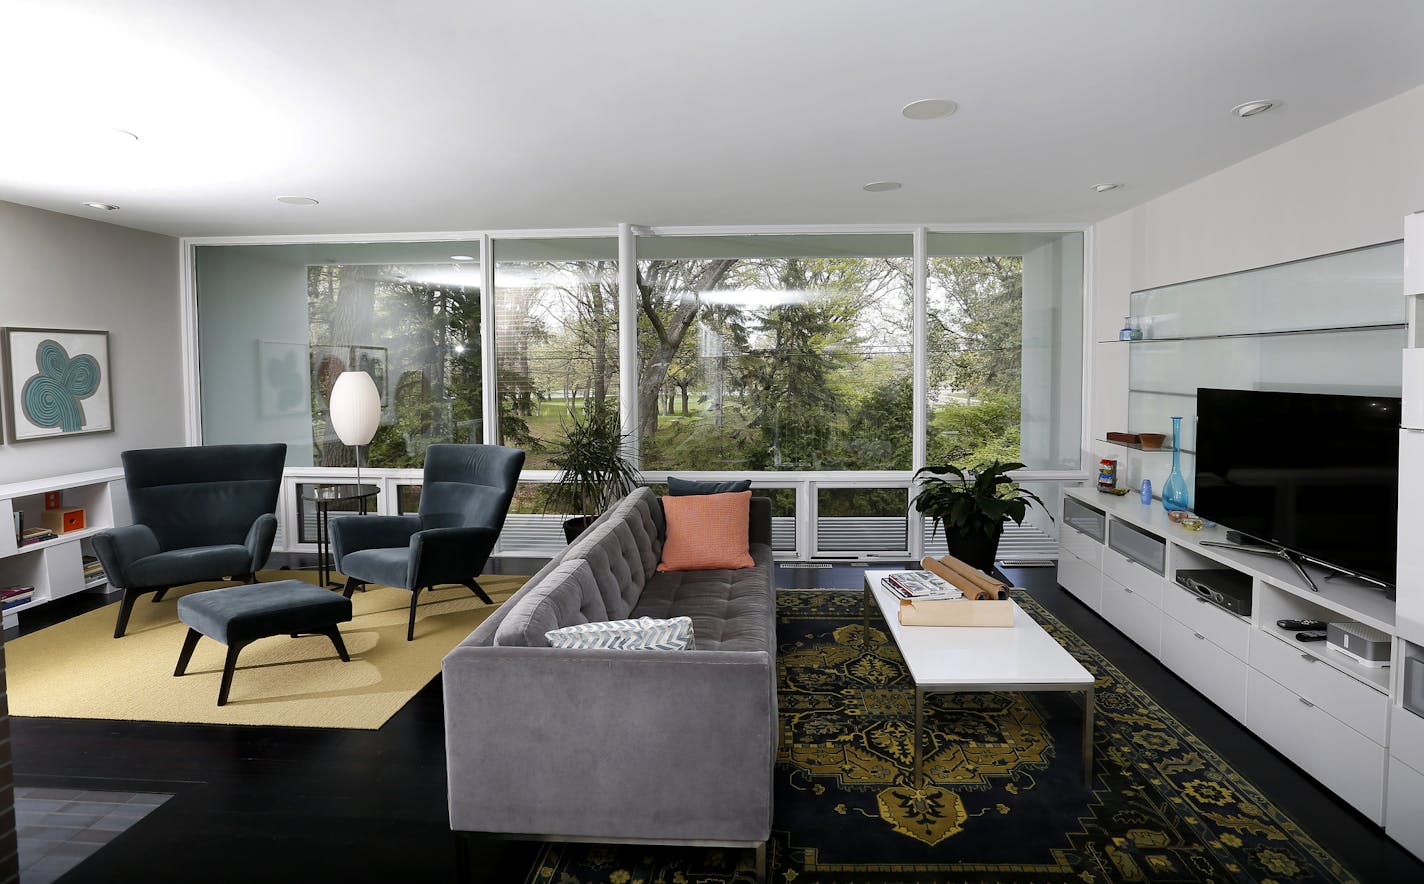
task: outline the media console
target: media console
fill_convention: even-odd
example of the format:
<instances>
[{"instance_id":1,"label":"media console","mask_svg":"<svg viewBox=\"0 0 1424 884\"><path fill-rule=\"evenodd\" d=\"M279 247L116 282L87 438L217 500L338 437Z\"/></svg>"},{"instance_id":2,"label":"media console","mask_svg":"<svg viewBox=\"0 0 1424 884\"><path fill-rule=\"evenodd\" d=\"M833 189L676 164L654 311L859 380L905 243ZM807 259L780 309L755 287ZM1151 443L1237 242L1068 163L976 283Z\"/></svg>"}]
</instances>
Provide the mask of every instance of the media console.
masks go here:
<instances>
[{"instance_id":1,"label":"media console","mask_svg":"<svg viewBox=\"0 0 1424 884\"><path fill-rule=\"evenodd\" d=\"M1144 506L1135 495L1114 498L1090 487L1065 488L1060 535L1058 583L1213 702L1370 819L1383 826L1390 797L1387 789L1394 667L1367 666L1327 647L1325 642L1303 643L1275 623L1282 619L1356 622L1388 634L1399 656L1393 603L1380 588L1352 578L1331 575L1307 562L1305 568L1319 590L1314 592L1288 562L1210 545L1227 539L1221 527L1190 531L1169 520L1159 502ZM1204 571L1232 571L1234 587L1249 586L1249 599L1219 597L1179 584L1178 575L1190 583Z\"/></svg>"}]
</instances>

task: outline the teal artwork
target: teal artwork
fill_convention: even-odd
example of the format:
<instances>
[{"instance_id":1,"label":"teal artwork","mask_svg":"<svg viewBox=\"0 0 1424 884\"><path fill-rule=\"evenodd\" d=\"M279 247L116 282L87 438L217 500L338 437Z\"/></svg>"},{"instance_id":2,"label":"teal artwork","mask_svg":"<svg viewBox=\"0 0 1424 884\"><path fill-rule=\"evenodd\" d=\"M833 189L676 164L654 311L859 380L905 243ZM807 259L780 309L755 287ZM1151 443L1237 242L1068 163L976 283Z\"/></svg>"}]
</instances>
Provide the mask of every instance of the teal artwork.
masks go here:
<instances>
[{"instance_id":1,"label":"teal artwork","mask_svg":"<svg viewBox=\"0 0 1424 884\"><path fill-rule=\"evenodd\" d=\"M21 397L21 407L26 419L39 427L56 427L65 433L79 432L86 425L82 401L94 395L100 386L101 372L98 360L87 354L71 357L62 345L51 339L44 339L36 348L35 355L38 372L25 382Z\"/></svg>"}]
</instances>

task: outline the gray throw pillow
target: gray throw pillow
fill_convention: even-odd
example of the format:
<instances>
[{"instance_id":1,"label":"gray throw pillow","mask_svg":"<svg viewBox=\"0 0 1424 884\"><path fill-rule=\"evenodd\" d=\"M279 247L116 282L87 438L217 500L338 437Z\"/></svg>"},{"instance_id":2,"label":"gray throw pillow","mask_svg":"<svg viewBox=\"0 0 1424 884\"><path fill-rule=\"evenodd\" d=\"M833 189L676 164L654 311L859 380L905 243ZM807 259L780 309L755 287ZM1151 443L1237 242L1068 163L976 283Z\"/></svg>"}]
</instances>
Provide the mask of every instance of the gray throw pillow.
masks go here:
<instances>
[{"instance_id":1,"label":"gray throw pillow","mask_svg":"<svg viewBox=\"0 0 1424 884\"><path fill-rule=\"evenodd\" d=\"M749 490L751 486L751 480L718 481L707 481L687 480L676 477L669 476L667 481L669 496L687 496L726 493L737 493Z\"/></svg>"}]
</instances>

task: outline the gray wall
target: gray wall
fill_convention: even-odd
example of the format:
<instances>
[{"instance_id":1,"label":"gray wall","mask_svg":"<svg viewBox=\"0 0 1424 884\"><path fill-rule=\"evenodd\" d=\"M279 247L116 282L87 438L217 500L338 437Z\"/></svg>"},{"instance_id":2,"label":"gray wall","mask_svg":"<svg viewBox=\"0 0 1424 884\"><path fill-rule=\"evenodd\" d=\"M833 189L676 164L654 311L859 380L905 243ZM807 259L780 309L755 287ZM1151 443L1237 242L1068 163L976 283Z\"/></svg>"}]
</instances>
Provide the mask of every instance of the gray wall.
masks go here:
<instances>
[{"instance_id":1,"label":"gray wall","mask_svg":"<svg viewBox=\"0 0 1424 884\"><path fill-rule=\"evenodd\" d=\"M178 241L172 238L0 201L0 326L108 330L115 432L5 444L0 447L0 484L118 466L120 451L132 448L184 445Z\"/></svg>"}]
</instances>

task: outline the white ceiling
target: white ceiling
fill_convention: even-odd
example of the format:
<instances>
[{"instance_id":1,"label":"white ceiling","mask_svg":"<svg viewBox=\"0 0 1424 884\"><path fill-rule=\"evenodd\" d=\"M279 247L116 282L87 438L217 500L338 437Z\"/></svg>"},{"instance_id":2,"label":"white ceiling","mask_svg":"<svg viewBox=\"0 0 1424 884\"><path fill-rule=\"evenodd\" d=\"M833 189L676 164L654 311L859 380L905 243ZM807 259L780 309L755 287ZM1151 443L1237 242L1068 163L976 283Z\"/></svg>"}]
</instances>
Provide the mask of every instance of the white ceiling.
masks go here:
<instances>
[{"instance_id":1,"label":"white ceiling","mask_svg":"<svg viewBox=\"0 0 1424 884\"><path fill-rule=\"evenodd\" d=\"M1080 222L1107 216L1424 82L1424 3L1413 0L900 0L715 0L541 0L537 2L322 0L0 0L0 199L178 235L338 233L649 225ZM947 120L909 121L898 113L902 104L929 96L956 100L962 109ZM1283 108L1245 121L1229 115L1231 106L1257 97L1282 99ZM865 193L860 185L883 178L905 183L899 192ZM276 195L316 196L316 208L279 205ZM109 214L78 206L88 199L118 204ZM138 142L104 136L106 126L131 130ZM1124 181L1122 190L1097 195L1092 184Z\"/></svg>"}]
</instances>

